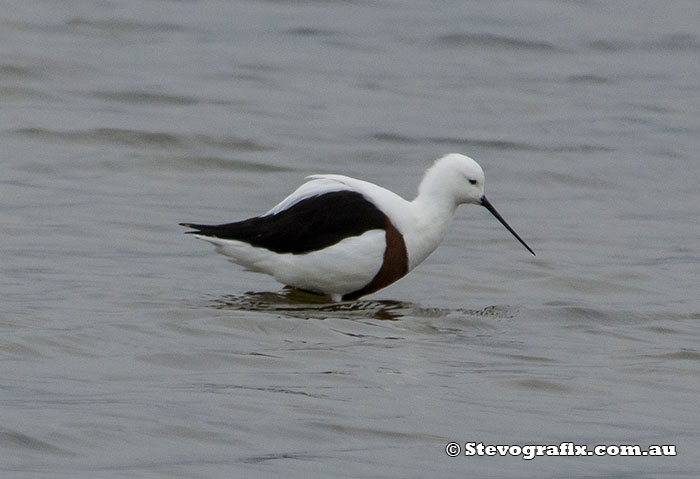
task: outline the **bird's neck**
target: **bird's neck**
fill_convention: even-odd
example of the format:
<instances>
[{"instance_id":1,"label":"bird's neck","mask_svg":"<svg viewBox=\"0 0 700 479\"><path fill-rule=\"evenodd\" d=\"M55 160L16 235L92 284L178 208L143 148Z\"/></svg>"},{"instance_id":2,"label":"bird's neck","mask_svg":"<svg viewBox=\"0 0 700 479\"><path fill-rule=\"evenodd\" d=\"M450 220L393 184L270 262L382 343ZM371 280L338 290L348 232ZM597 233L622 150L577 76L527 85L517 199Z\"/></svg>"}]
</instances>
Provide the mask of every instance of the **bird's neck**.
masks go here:
<instances>
[{"instance_id":1,"label":"bird's neck","mask_svg":"<svg viewBox=\"0 0 700 479\"><path fill-rule=\"evenodd\" d=\"M454 200L444 193L419 190L418 196L411 202L414 222L411 226L411 233L407 239L407 248L409 252L410 268L412 269L428 257L440 244L447 230L457 206Z\"/></svg>"}]
</instances>

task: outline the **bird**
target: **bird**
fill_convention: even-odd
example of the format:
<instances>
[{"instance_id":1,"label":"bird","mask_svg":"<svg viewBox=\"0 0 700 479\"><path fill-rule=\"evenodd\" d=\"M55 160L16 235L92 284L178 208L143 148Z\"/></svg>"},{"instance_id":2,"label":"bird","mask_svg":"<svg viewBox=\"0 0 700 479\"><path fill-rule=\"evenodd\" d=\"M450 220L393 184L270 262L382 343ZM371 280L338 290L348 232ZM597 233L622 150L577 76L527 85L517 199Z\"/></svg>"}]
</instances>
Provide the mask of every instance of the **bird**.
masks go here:
<instances>
[{"instance_id":1,"label":"bird","mask_svg":"<svg viewBox=\"0 0 700 479\"><path fill-rule=\"evenodd\" d=\"M402 278L426 259L440 244L459 204L483 205L534 257L534 252L497 211L484 194L485 175L480 165L470 157L457 153L450 153L436 160L426 171L418 187L417 197L410 201L389 190L372 183L342 175L328 174L307 176L305 183L263 215L232 223L216 224L179 223L192 230L187 232L214 245L217 251L248 270L270 275L287 287L327 297L334 302L351 301L380 290Z\"/></svg>"}]
</instances>

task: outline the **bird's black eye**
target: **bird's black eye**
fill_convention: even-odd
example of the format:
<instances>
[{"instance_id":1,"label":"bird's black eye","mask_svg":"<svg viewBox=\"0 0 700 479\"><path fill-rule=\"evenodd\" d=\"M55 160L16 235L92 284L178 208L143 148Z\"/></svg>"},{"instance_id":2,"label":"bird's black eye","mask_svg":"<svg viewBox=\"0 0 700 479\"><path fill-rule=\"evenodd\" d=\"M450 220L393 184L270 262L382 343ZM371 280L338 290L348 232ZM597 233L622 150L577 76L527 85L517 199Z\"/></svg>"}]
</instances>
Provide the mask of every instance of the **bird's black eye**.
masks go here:
<instances>
[{"instance_id":1,"label":"bird's black eye","mask_svg":"<svg viewBox=\"0 0 700 479\"><path fill-rule=\"evenodd\" d=\"M471 185L476 185L478 182L478 180L470 178L468 180Z\"/></svg>"}]
</instances>

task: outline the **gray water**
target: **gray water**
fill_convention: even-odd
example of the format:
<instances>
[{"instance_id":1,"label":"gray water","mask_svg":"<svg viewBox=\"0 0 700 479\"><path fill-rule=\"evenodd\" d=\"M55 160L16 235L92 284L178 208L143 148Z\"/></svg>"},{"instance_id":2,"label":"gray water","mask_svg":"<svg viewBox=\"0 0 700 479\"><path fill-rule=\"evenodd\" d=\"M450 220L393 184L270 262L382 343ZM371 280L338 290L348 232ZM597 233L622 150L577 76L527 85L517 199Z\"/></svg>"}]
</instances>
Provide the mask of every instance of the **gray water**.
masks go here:
<instances>
[{"instance_id":1,"label":"gray water","mask_svg":"<svg viewBox=\"0 0 700 479\"><path fill-rule=\"evenodd\" d=\"M700 4L695 1L343 1L197 1L3 2L0 24L0 418L0 473L13 478L173 477L406 478L441 477L608 477L625 478L694 477L698 476L700 367L700 187ZM336 172L374 181L410 198L430 161L453 150L476 158L487 172L487 196L539 255L533 258L483 208L461 207L441 248L399 283L355 303L335 305L284 292L273 279L230 265L208 245L182 234L181 221L220 222L242 219L266 211L312 173ZM450 441L504 444L674 444L676 457L447 457L445 447Z\"/></svg>"}]
</instances>

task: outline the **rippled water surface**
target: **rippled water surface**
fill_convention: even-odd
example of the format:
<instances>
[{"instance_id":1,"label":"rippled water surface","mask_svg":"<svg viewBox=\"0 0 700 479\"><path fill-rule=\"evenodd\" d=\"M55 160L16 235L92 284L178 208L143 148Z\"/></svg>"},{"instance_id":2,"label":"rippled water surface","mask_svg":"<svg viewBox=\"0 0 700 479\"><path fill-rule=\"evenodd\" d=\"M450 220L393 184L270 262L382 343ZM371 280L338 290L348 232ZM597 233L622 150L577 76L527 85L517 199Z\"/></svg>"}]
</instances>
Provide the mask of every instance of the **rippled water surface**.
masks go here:
<instances>
[{"instance_id":1,"label":"rippled water surface","mask_svg":"<svg viewBox=\"0 0 700 479\"><path fill-rule=\"evenodd\" d=\"M0 290L0 471L4 477L370 477L617 477L621 478L696 477L700 434L698 399L700 392L700 189L700 5L694 1L659 2L537 1L398 2L252 1L5 2L0 22ZM229 222L266 211L310 174L338 172L378 182L409 198L430 161L452 150L473 156L485 167L489 198L539 255L531 257L485 210L461 207L441 248L401 282L354 303L329 304L307 295L285 291L271 279L226 263L210 246L184 235L178 221ZM677 457L655 457L448 457L444 449L450 441L492 444L674 444Z\"/></svg>"}]
</instances>

